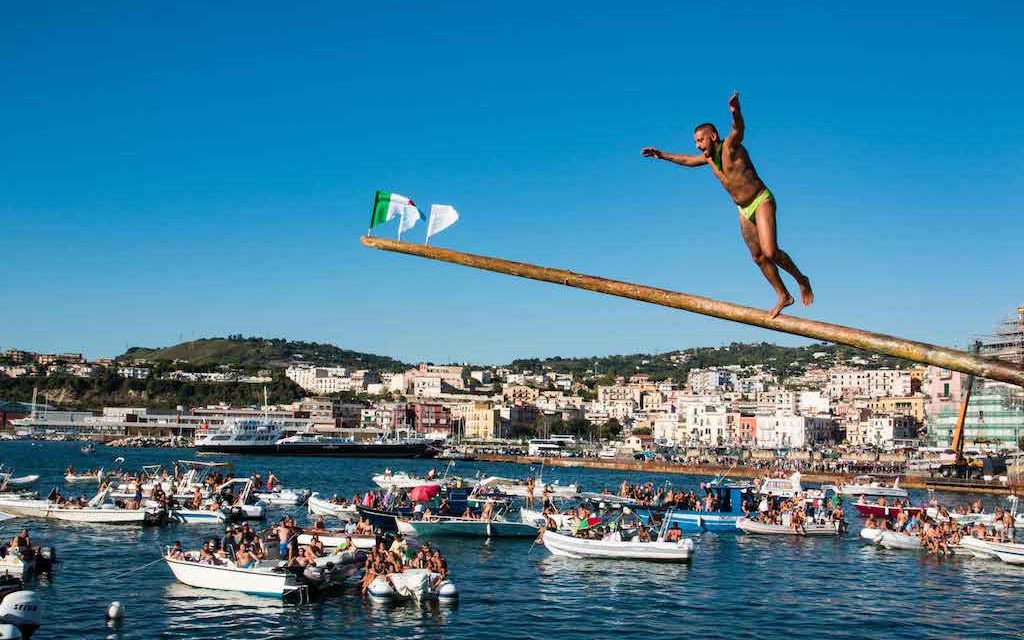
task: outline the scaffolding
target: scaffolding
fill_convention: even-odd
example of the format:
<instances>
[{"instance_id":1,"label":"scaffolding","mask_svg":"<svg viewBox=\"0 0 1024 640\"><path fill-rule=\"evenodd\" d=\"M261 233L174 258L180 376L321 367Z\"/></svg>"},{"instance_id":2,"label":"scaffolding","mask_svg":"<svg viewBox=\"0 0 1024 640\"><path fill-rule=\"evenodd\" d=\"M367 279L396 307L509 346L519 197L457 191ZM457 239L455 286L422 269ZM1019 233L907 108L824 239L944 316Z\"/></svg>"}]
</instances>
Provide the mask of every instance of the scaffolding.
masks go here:
<instances>
[{"instance_id":1,"label":"scaffolding","mask_svg":"<svg viewBox=\"0 0 1024 640\"><path fill-rule=\"evenodd\" d=\"M987 356L993 357L1020 365L1024 365L1024 306L1017 308L1017 317L1006 320L1000 323L989 337L982 342L981 353ZM1019 408L1024 407L1024 393L1018 388L1007 395L1006 401L1009 406Z\"/></svg>"}]
</instances>

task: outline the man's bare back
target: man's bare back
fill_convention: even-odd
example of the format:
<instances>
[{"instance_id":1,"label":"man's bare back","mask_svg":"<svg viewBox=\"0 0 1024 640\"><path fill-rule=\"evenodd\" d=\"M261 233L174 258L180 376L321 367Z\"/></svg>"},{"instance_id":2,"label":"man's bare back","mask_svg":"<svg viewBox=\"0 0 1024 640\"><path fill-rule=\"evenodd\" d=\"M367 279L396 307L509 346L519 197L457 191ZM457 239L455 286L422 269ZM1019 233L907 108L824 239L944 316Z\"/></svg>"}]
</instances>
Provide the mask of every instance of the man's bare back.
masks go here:
<instances>
[{"instance_id":1,"label":"man's bare back","mask_svg":"<svg viewBox=\"0 0 1024 640\"><path fill-rule=\"evenodd\" d=\"M805 306L813 302L814 296L809 279L796 266L788 255L778 247L776 232L776 203L774 197L757 174L749 155L742 143L745 127L740 109L738 93L734 93L728 102L734 124L732 130L724 141L720 140L717 129L710 123L699 125L694 132L694 141L701 154L693 155L666 153L652 147L645 147L642 151L643 156L666 160L687 167L709 165L738 208L741 234L754 260L777 294L777 303L768 314L772 318L777 317L782 309L794 302L778 272L780 266L795 278L800 288L802 301Z\"/></svg>"}]
</instances>

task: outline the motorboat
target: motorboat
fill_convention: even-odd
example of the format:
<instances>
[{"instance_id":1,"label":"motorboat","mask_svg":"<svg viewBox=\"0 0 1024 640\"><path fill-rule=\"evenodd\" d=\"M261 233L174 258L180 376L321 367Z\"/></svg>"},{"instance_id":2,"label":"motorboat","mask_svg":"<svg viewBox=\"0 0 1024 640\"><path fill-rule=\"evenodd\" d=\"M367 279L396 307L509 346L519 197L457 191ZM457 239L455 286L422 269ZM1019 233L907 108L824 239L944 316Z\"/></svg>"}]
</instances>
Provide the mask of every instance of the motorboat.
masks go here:
<instances>
[{"instance_id":1,"label":"motorboat","mask_svg":"<svg viewBox=\"0 0 1024 640\"><path fill-rule=\"evenodd\" d=\"M905 489L899 487L899 478L897 478L892 486L886 486L869 475L861 475L854 478L852 482L838 485L835 489L839 495L853 497L863 496L877 498L877 497L907 499L909 495Z\"/></svg>"},{"instance_id":2,"label":"motorboat","mask_svg":"<svg viewBox=\"0 0 1024 640\"><path fill-rule=\"evenodd\" d=\"M251 479L247 478L232 478L216 487L215 494L222 498L229 518L233 521L246 520L263 520L266 516L266 503L256 498Z\"/></svg>"},{"instance_id":3,"label":"motorboat","mask_svg":"<svg viewBox=\"0 0 1024 640\"><path fill-rule=\"evenodd\" d=\"M424 485L441 485L444 481L439 478L430 478L412 475L405 472L389 473L387 472L375 475L372 478L373 483L379 487L385 489L390 489L394 488L403 489L409 489Z\"/></svg>"},{"instance_id":4,"label":"motorboat","mask_svg":"<svg viewBox=\"0 0 1024 640\"><path fill-rule=\"evenodd\" d=\"M1000 560L1008 564L1024 565L1024 544L992 541L969 536L961 539L957 546L958 549L965 549L976 557Z\"/></svg>"},{"instance_id":5,"label":"motorboat","mask_svg":"<svg viewBox=\"0 0 1024 640\"><path fill-rule=\"evenodd\" d=\"M904 512L909 516L919 516L924 509L920 507L916 507L907 505L885 505L874 503L858 502L853 505L859 514L864 517L880 517L888 519L894 519Z\"/></svg>"},{"instance_id":6,"label":"motorboat","mask_svg":"<svg viewBox=\"0 0 1024 640\"><path fill-rule=\"evenodd\" d=\"M336 548L346 543L347 539L351 538L355 548L364 550L371 549L376 545L377 539L374 535L364 535L348 534L343 531L321 531L308 529L298 535L297 540L298 544L303 545L311 544L314 534L327 549Z\"/></svg>"},{"instance_id":7,"label":"motorboat","mask_svg":"<svg viewBox=\"0 0 1024 640\"><path fill-rule=\"evenodd\" d=\"M577 518L571 515L560 513L553 513L545 514L540 511L520 507L520 518L522 522L529 523L539 527L546 527L548 519L554 522L557 530L570 532L575 529Z\"/></svg>"},{"instance_id":8,"label":"motorboat","mask_svg":"<svg viewBox=\"0 0 1024 640\"><path fill-rule=\"evenodd\" d=\"M797 471L785 478L763 478L758 486L758 493L772 497L779 497L787 499L793 498L799 494L812 499L820 499L823 495L822 490L804 488L801 483L801 473Z\"/></svg>"},{"instance_id":9,"label":"motorboat","mask_svg":"<svg viewBox=\"0 0 1024 640\"><path fill-rule=\"evenodd\" d=\"M776 535L835 536L840 534L839 522L820 523L807 521L803 524L802 531L794 530L793 526L766 523L748 518L740 518L736 525L738 529L750 534Z\"/></svg>"},{"instance_id":10,"label":"motorboat","mask_svg":"<svg viewBox=\"0 0 1024 640\"><path fill-rule=\"evenodd\" d=\"M172 558L169 552L165 553L164 559L177 580L190 586L222 591L233 591L305 602L309 600L308 587L300 582L299 578L276 561L259 561L255 566L247 568L240 567L230 560L224 559L222 564L210 564L198 561L200 555L199 551L185 553L179 558Z\"/></svg>"},{"instance_id":11,"label":"motorboat","mask_svg":"<svg viewBox=\"0 0 1024 640\"><path fill-rule=\"evenodd\" d=\"M535 537L540 527L536 525L524 522L513 522L500 519L486 520L447 516L431 516L427 519L413 520L398 517L397 526L400 533L419 537L442 536L475 537Z\"/></svg>"},{"instance_id":12,"label":"motorboat","mask_svg":"<svg viewBox=\"0 0 1024 640\"><path fill-rule=\"evenodd\" d=\"M629 559L662 562L686 562L692 559L694 548L693 541L687 537L675 542L660 540L645 542L634 540L622 540L617 531L602 539L581 538L548 530L543 533L542 543L553 555L576 558Z\"/></svg>"},{"instance_id":13,"label":"motorboat","mask_svg":"<svg viewBox=\"0 0 1024 640\"><path fill-rule=\"evenodd\" d=\"M398 573L394 573L383 576L378 576L367 586L367 594L371 600L382 602L390 602L404 600L411 600L417 602L435 599L442 602L458 600L458 592L454 584L448 579L441 579L441 575L425 569L414 569L410 568Z\"/></svg>"},{"instance_id":14,"label":"motorboat","mask_svg":"<svg viewBox=\"0 0 1024 640\"><path fill-rule=\"evenodd\" d=\"M484 478L477 483L476 492L485 492L492 489L511 496L522 497L529 497L529 486L527 482L522 480L492 476ZM580 487L575 482L567 485L561 485L557 482L544 484L543 478L538 478L533 487L533 498L541 498L548 496L563 498L577 498L580 494Z\"/></svg>"},{"instance_id":15,"label":"motorboat","mask_svg":"<svg viewBox=\"0 0 1024 640\"><path fill-rule=\"evenodd\" d=\"M871 529L864 527L859 534L862 538L887 549L918 550L922 549L921 539L917 535L882 529Z\"/></svg>"},{"instance_id":16,"label":"motorboat","mask_svg":"<svg viewBox=\"0 0 1024 640\"><path fill-rule=\"evenodd\" d=\"M222 524L226 522L228 516L221 510L199 509L185 509L177 508L171 510L169 514L169 521L185 524Z\"/></svg>"},{"instance_id":17,"label":"motorboat","mask_svg":"<svg viewBox=\"0 0 1024 640\"><path fill-rule=\"evenodd\" d=\"M283 427L267 420L251 419L231 419L226 421L220 428L210 430L196 438L194 446L199 453L237 453L272 454L277 452L277 442L286 436Z\"/></svg>"},{"instance_id":18,"label":"motorboat","mask_svg":"<svg viewBox=\"0 0 1024 640\"><path fill-rule=\"evenodd\" d=\"M64 476L65 483L73 484L84 483L89 483L93 482L98 483L102 482L104 475L104 471L101 467L100 469L81 472L66 473Z\"/></svg>"},{"instance_id":19,"label":"motorboat","mask_svg":"<svg viewBox=\"0 0 1024 640\"><path fill-rule=\"evenodd\" d=\"M718 483L707 483L705 490L714 495L715 499L713 510L691 510L674 508L634 507L636 513L646 520L653 515L663 513L668 525L677 524L681 530L690 532L705 531L736 532L738 519L746 516L744 509L744 499L756 506L755 492L757 488L751 483Z\"/></svg>"},{"instance_id":20,"label":"motorboat","mask_svg":"<svg viewBox=\"0 0 1024 640\"><path fill-rule=\"evenodd\" d=\"M33 575L50 572L56 564L56 551L51 547L36 546L20 550L9 549L0 560L0 575L5 575L17 577L23 580L27 580Z\"/></svg>"},{"instance_id":21,"label":"motorboat","mask_svg":"<svg viewBox=\"0 0 1024 640\"><path fill-rule=\"evenodd\" d=\"M104 490L100 492L84 506L72 506L49 499L25 500L0 499L0 511L23 517L40 518L71 522L98 524L136 524L140 525L159 524L165 520L166 512L160 508L141 508L131 509L119 507L112 501L108 492Z\"/></svg>"},{"instance_id":22,"label":"motorboat","mask_svg":"<svg viewBox=\"0 0 1024 640\"><path fill-rule=\"evenodd\" d=\"M1000 559L989 546L991 542L971 536L963 536L960 540L954 547L955 552L976 557L981 559L996 560Z\"/></svg>"},{"instance_id":23,"label":"motorboat","mask_svg":"<svg viewBox=\"0 0 1024 640\"><path fill-rule=\"evenodd\" d=\"M323 498L317 493L313 492L309 497L306 504L309 513L316 515L324 515L346 520L351 520L359 516L354 504L338 504Z\"/></svg>"},{"instance_id":24,"label":"motorboat","mask_svg":"<svg viewBox=\"0 0 1024 640\"><path fill-rule=\"evenodd\" d=\"M94 454L96 450L95 444L88 442L80 447L80 451L82 454L89 455Z\"/></svg>"},{"instance_id":25,"label":"motorboat","mask_svg":"<svg viewBox=\"0 0 1024 640\"><path fill-rule=\"evenodd\" d=\"M311 490L305 489L276 488L272 491L260 490L254 490L254 496L258 501L262 501L273 506L297 506L305 503L311 494Z\"/></svg>"},{"instance_id":26,"label":"motorboat","mask_svg":"<svg viewBox=\"0 0 1024 640\"><path fill-rule=\"evenodd\" d=\"M12 472L0 472L0 486L4 485L13 487L30 485L40 479L40 475L36 474L15 477Z\"/></svg>"}]
</instances>

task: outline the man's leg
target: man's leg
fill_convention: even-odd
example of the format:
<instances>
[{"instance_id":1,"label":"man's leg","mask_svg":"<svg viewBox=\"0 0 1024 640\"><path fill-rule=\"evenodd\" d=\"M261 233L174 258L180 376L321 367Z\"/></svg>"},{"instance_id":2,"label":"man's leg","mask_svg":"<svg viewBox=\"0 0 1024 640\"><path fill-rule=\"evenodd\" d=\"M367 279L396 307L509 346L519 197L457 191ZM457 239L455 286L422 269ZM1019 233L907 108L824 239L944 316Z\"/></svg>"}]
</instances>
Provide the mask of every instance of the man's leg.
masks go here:
<instances>
[{"instance_id":1,"label":"man's leg","mask_svg":"<svg viewBox=\"0 0 1024 640\"><path fill-rule=\"evenodd\" d=\"M769 317L773 318L777 317L783 308L792 304L794 300L784 285L774 262L766 254L759 239L759 230L755 223L747 219L740 213L739 215L741 234L750 251L752 258L758 266L777 294L778 302L769 313ZM760 217L760 210L755 218Z\"/></svg>"},{"instance_id":2,"label":"man's leg","mask_svg":"<svg viewBox=\"0 0 1024 640\"><path fill-rule=\"evenodd\" d=\"M814 296L809 280L797 267L788 254L777 246L776 213L776 203L773 197L760 204L754 218L759 242L763 254L775 264L781 267L793 276L800 287L802 303L806 306L813 302Z\"/></svg>"}]
</instances>

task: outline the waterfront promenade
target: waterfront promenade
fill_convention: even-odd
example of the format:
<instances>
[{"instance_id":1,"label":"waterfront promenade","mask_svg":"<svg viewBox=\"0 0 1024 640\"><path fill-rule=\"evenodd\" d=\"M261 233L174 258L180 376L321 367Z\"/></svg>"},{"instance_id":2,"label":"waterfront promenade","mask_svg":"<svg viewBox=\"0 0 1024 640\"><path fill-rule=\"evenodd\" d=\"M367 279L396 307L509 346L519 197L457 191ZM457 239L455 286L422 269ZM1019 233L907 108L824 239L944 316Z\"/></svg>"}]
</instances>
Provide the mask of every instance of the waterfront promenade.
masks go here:
<instances>
[{"instance_id":1,"label":"waterfront promenade","mask_svg":"<svg viewBox=\"0 0 1024 640\"><path fill-rule=\"evenodd\" d=\"M599 458L518 456L493 454L476 454L477 461L537 465L542 464L554 467L599 469L617 471L668 473L712 478L724 474L731 478L753 479L763 477L769 473L776 473L777 469L746 466L723 466L710 464L690 465L667 461L647 461L624 458L606 459ZM941 490L977 493L1010 494L1024 491L1020 476L1011 476L1011 481L1008 485L992 484L988 485L970 484L959 485L952 483L942 485ZM836 485L852 481L856 474L809 472L800 471L802 482ZM900 475L900 486L909 489L922 489L937 488L928 485L929 476ZM783 471L787 474L792 471Z\"/></svg>"}]
</instances>

